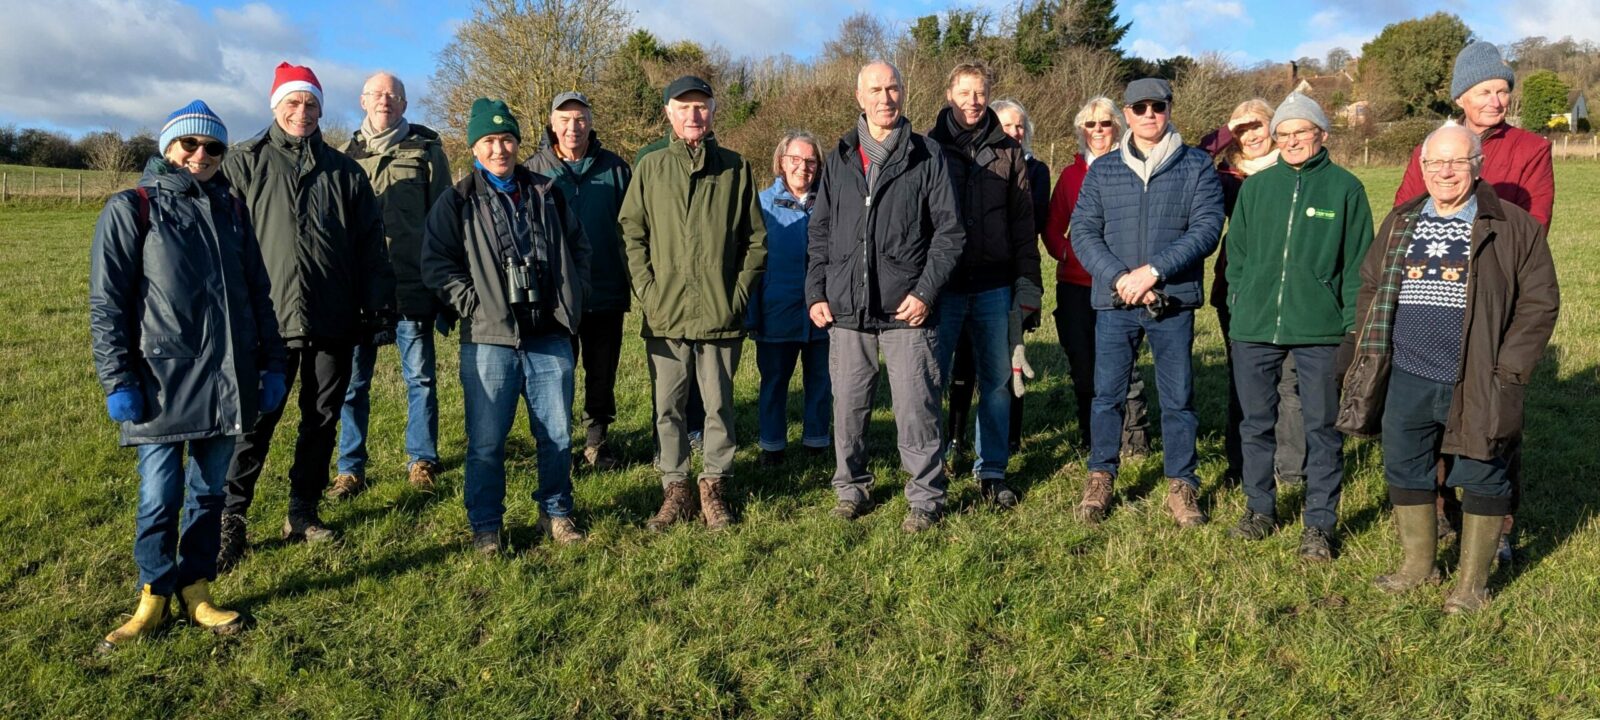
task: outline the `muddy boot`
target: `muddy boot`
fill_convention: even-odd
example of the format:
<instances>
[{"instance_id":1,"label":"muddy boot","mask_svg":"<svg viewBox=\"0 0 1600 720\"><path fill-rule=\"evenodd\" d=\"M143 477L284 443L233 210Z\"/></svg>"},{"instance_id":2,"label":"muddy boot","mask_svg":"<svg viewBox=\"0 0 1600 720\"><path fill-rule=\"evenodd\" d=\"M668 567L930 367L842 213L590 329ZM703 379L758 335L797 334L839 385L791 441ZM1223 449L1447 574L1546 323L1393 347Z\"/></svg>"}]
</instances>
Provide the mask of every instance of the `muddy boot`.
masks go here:
<instances>
[{"instance_id":1,"label":"muddy boot","mask_svg":"<svg viewBox=\"0 0 1600 720\"><path fill-rule=\"evenodd\" d=\"M366 486L364 478L358 475L347 473L339 473L332 481L325 494L329 499L344 500L353 498L364 490Z\"/></svg>"},{"instance_id":2,"label":"muddy boot","mask_svg":"<svg viewBox=\"0 0 1600 720\"><path fill-rule=\"evenodd\" d=\"M195 625L209 630L217 635L232 635L242 628L242 618L239 612L221 609L215 606L210 594L207 580L202 579L180 590L179 597L180 607L187 618Z\"/></svg>"},{"instance_id":3,"label":"muddy boot","mask_svg":"<svg viewBox=\"0 0 1600 720\"><path fill-rule=\"evenodd\" d=\"M1503 515L1488 516L1465 513L1460 538L1460 561L1458 565L1455 584L1443 607L1445 614L1455 614L1478 611L1488 604L1490 597L1487 588L1488 577L1499 539Z\"/></svg>"},{"instance_id":4,"label":"muddy boot","mask_svg":"<svg viewBox=\"0 0 1600 720\"><path fill-rule=\"evenodd\" d=\"M100 652L110 652L120 646L151 634L166 622L168 614L168 597L153 594L149 585L144 585L141 591L139 604L131 619L107 635L97 646Z\"/></svg>"},{"instance_id":5,"label":"muddy boot","mask_svg":"<svg viewBox=\"0 0 1600 720\"><path fill-rule=\"evenodd\" d=\"M220 540L217 561L217 573L225 573L229 571L241 561L248 548L246 518L243 514L225 513L221 516L220 527Z\"/></svg>"},{"instance_id":6,"label":"muddy boot","mask_svg":"<svg viewBox=\"0 0 1600 720\"><path fill-rule=\"evenodd\" d=\"M1208 519L1197 503L1197 490L1182 479L1168 477L1168 492L1164 504L1167 511L1180 528L1195 528L1206 524Z\"/></svg>"},{"instance_id":7,"label":"muddy boot","mask_svg":"<svg viewBox=\"0 0 1600 720\"><path fill-rule=\"evenodd\" d=\"M720 530L726 528L731 522L731 515L723 498L725 486L725 477L701 477L699 481L699 494L702 517L708 529L713 530Z\"/></svg>"},{"instance_id":8,"label":"muddy boot","mask_svg":"<svg viewBox=\"0 0 1600 720\"><path fill-rule=\"evenodd\" d=\"M1438 541L1435 506L1429 504L1396 506L1392 509L1403 554L1401 567L1393 573L1378 576L1372 581L1376 587L1388 593L1406 592L1424 584L1437 584L1441 576L1435 562Z\"/></svg>"},{"instance_id":9,"label":"muddy boot","mask_svg":"<svg viewBox=\"0 0 1600 720\"><path fill-rule=\"evenodd\" d=\"M698 512L697 499L685 481L672 482L665 488L663 504L655 515L646 524L646 528L653 532L663 532L670 526L678 522L692 520Z\"/></svg>"},{"instance_id":10,"label":"muddy boot","mask_svg":"<svg viewBox=\"0 0 1600 720\"><path fill-rule=\"evenodd\" d=\"M564 545L569 545L582 542L585 538L573 519L569 517L553 517L549 515L541 508L536 521L536 531L542 536L548 537L557 544Z\"/></svg>"},{"instance_id":11,"label":"muddy boot","mask_svg":"<svg viewBox=\"0 0 1600 720\"><path fill-rule=\"evenodd\" d=\"M1076 517L1085 524L1096 525L1104 519L1113 496L1114 481L1111 474L1105 471L1091 471L1088 476L1081 500L1075 510Z\"/></svg>"},{"instance_id":12,"label":"muddy boot","mask_svg":"<svg viewBox=\"0 0 1600 720\"><path fill-rule=\"evenodd\" d=\"M435 487L440 469L437 463L425 460L420 460L412 464L408 469L408 481L411 486L420 490L431 490Z\"/></svg>"}]
</instances>

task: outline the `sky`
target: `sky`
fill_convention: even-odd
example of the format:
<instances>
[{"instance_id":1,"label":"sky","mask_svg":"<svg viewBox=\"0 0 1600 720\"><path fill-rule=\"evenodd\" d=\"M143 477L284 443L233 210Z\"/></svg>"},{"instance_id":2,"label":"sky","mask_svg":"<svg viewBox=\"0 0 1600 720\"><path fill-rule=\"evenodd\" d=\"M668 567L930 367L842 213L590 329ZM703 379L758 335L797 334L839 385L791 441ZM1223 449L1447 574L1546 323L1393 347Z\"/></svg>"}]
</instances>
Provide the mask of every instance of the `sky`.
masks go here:
<instances>
[{"instance_id":1,"label":"sky","mask_svg":"<svg viewBox=\"0 0 1600 720\"><path fill-rule=\"evenodd\" d=\"M126 133L158 129L169 112L199 97L220 114L236 140L255 134L271 120L267 104L274 67L283 60L311 66L322 82L328 115L352 127L361 119L357 101L363 79L374 70L390 70L406 81L413 119L427 122L421 105L437 52L451 41L456 24L471 16L472 0L371 0L357 4L315 0L56 0L0 0L0 125L49 128L75 135L104 128ZM1417 2L1413 0L1121 0L1117 13L1133 25L1122 45L1123 51L1150 59L1215 52L1240 65L1323 56L1335 46L1355 53L1387 24L1444 10L1459 15L1479 38L1503 45L1531 35L1600 42L1600 3L1595 0L1529 0ZM678 2L619 0L633 15L634 24L667 41L689 39L723 48L735 58L785 54L804 59L813 57L846 17L860 10L872 12L899 32L917 18L953 7L978 8L997 18L1012 14L1017 0L685 0Z\"/></svg>"}]
</instances>

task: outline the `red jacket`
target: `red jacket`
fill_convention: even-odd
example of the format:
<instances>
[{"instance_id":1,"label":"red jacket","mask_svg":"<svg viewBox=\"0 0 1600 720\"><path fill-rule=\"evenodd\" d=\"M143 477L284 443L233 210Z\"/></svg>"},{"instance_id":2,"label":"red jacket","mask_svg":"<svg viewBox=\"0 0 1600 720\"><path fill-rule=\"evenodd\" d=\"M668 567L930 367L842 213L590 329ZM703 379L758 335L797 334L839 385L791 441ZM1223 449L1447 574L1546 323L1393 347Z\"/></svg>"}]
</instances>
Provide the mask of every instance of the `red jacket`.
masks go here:
<instances>
[{"instance_id":1,"label":"red jacket","mask_svg":"<svg viewBox=\"0 0 1600 720\"><path fill-rule=\"evenodd\" d=\"M1049 215L1044 234L1044 240L1048 253L1058 261L1057 281L1087 287L1092 286L1092 278L1075 256L1068 235L1070 220L1089 166L1081 153L1075 156L1073 163L1062 170L1050 201Z\"/></svg>"},{"instance_id":2,"label":"red jacket","mask_svg":"<svg viewBox=\"0 0 1600 720\"><path fill-rule=\"evenodd\" d=\"M1550 225L1555 189L1550 142L1537 134L1513 127L1503 122L1487 132L1482 141L1484 158L1480 177L1494 187L1497 196L1527 211L1548 230ZM1427 192L1419 162L1421 145L1414 150L1394 200L1396 207Z\"/></svg>"}]
</instances>

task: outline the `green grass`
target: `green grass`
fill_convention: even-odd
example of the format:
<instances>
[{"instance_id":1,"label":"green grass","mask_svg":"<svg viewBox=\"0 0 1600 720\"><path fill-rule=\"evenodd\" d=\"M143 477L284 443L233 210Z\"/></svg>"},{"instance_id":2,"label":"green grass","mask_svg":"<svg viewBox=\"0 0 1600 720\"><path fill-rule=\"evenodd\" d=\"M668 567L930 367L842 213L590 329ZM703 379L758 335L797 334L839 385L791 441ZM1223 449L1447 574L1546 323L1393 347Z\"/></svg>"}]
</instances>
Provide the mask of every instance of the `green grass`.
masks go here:
<instances>
[{"instance_id":1,"label":"green grass","mask_svg":"<svg viewBox=\"0 0 1600 720\"><path fill-rule=\"evenodd\" d=\"M1328 566L1296 561L1297 522L1267 541L1244 545L1224 533L1243 508L1239 491L1219 489L1224 376L1215 316L1202 311L1196 350L1205 502L1216 521L1201 531L1178 532L1161 512L1160 454L1125 469L1112 517L1096 530L1070 519L1085 470L1053 324L1030 337L1031 359L1044 373L1028 394L1025 448L1012 467L1026 500L1010 514L984 509L970 481L953 482L953 513L939 530L908 538L897 527L905 509L887 410L873 418L881 509L852 526L829 518L831 464L795 458L780 472L757 472L754 462L756 371L749 350L738 379L740 457L732 495L741 522L720 535L684 526L658 537L641 528L661 496L649 460L647 373L633 325L620 381L620 440L636 464L621 472L576 477L580 521L592 534L584 546L559 549L533 542L533 446L522 424L513 435L509 515L514 555L488 562L470 552L460 494L463 433L454 339L441 344L443 491L426 496L405 485L401 441L404 398L392 349L382 355L374 399L372 490L323 514L343 535L334 548L279 544L295 416L286 417L251 515L255 553L216 585L220 600L252 619L245 635L219 640L184 625L102 660L90 648L135 605L131 544L136 481L132 450L118 448L92 369L85 314L87 247L96 209L0 205L0 447L5 447L0 531L0 668L0 717L1024 717L1587 717L1600 713L1600 597L1595 444L1600 438L1600 296L1592 279L1600 270L1600 165L1560 165L1553 246L1565 290L1563 318L1530 392L1523 563L1494 577L1495 603L1476 617L1443 617L1440 589L1389 598L1368 583L1398 558L1375 444L1351 441L1342 517L1343 556ZM1400 174L1395 168L1360 172L1384 209Z\"/></svg>"}]
</instances>

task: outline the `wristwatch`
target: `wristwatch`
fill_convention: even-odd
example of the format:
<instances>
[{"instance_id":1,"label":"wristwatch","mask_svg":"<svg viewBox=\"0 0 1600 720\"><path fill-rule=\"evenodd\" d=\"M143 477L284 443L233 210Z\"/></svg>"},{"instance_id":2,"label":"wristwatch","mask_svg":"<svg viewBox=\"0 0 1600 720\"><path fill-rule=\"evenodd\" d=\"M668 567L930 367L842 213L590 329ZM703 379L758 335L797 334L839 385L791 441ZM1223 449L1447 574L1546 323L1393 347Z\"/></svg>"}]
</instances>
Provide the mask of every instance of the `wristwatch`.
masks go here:
<instances>
[{"instance_id":1,"label":"wristwatch","mask_svg":"<svg viewBox=\"0 0 1600 720\"><path fill-rule=\"evenodd\" d=\"M1152 265L1147 265L1151 275L1159 281L1162 277L1161 273Z\"/></svg>"}]
</instances>

